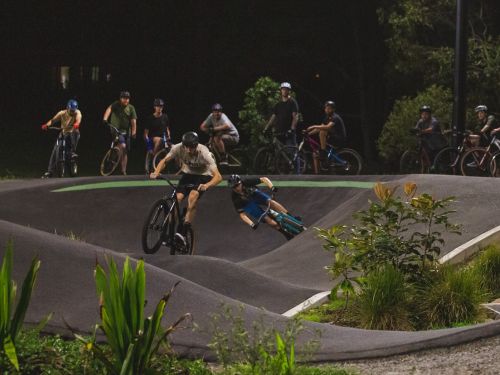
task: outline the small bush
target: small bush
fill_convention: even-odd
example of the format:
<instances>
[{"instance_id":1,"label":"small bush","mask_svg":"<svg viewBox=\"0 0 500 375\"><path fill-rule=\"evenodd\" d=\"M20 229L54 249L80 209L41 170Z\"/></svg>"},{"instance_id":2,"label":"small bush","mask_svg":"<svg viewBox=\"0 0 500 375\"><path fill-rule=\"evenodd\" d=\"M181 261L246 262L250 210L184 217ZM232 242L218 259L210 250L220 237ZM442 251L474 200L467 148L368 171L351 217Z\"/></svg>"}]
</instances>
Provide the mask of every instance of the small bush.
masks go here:
<instances>
[{"instance_id":1,"label":"small bush","mask_svg":"<svg viewBox=\"0 0 500 375\"><path fill-rule=\"evenodd\" d=\"M456 268L446 265L438 269L434 282L429 284L428 287L420 291L419 296L422 315L422 321L426 322L427 326L422 328L432 328L449 327L461 323L471 324L477 322L482 316L482 311L479 303L485 302L486 295L481 286L480 279L475 271L468 268Z\"/></svg>"},{"instance_id":2,"label":"small bush","mask_svg":"<svg viewBox=\"0 0 500 375\"><path fill-rule=\"evenodd\" d=\"M368 329L393 330L412 330L412 326L408 307L412 297L412 290L405 282L404 274L391 265L387 265L369 274L366 279L361 292L357 301L357 310L362 326Z\"/></svg>"},{"instance_id":3,"label":"small bush","mask_svg":"<svg viewBox=\"0 0 500 375\"><path fill-rule=\"evenodd\" d=\"M474 271L481 280L481 284L486 291L490 293L495 298L500 297L500 248L491 246L485 249L474 261L472 266Z\"/></svg>"}]
</instances>

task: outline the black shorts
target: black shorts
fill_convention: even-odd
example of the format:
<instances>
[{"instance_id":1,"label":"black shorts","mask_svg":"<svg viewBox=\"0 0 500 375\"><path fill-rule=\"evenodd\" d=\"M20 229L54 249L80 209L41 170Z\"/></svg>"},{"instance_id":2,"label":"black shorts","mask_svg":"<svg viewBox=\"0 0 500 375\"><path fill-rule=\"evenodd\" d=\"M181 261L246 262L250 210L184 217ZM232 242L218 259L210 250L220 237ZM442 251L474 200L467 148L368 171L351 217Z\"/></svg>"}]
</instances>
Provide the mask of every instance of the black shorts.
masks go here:
<instances>
[{"instance_id":1,"label":"black shorts","mask_svg":"<svg viewBox=\"0 0 500 375\"><path fill-rule=\"evenodd\" d=\"M197 189L200 184L204 184L209 182L212 178L212 176L204 175L187 174L183 174L178 184L177 188L177 192L185 195L186 197L192 189ZM200 190L200 197L202 196L203 192ZM192 184L194 186L188 186Z\"/></svg>"}]
</instances>

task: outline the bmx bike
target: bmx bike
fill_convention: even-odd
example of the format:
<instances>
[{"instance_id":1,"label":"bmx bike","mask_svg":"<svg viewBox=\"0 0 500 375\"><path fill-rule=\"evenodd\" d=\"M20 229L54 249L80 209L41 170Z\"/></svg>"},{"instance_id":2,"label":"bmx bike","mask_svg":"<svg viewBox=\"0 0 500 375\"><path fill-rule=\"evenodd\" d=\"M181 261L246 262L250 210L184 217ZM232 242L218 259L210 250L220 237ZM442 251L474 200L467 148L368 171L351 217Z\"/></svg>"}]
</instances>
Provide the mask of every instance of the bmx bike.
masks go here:
<instances>
[{"instance_id":1,"label":"bmx bike","mask_svg":"<svg viewBox=\"0 0 500 375\"><path fill-rule=\"evenodd\" d=\"M56 176L60 177L64 177L69 176L73 177L77 176L78 170L77 155L72 153L71 141L67 141L71 134L63 134L61 127L49 127L48 129L56 130L60 132L59 133L54 147L51 156L51 161L54 160L53 164L55 169L54 172Z\"/></svg>"}]
</instances>

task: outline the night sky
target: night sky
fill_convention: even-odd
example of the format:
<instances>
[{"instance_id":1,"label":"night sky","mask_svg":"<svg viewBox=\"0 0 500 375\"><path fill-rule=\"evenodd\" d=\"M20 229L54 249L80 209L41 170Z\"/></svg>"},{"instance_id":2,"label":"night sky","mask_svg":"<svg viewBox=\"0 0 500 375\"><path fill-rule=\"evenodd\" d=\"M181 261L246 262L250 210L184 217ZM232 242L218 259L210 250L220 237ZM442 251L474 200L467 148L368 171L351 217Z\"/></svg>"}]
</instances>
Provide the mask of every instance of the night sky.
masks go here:
<instances>
[{"instance_id":1,"label":"night sky","mask_svg":"<svg viewBox=\"0 0 500 375\"><path fill-rule=\"evenodd\" d=\"M212 103L221 101L228 116L236 123L238 111L242 109L244 93L259 77L267 75L278 81L292 82L306 123L317 122L322 114L322 103L328 99L336 100L339 114L343 115L354 143L358 141L360 88L358 78L360 67L369 76L365 88L370 99L368 106L373 112L373 132L375 137L382 125L390 103L384 92L383 66L386 56L382 35L377 22L375 1L242 1L238 0L176 1L106 2L82 0L77 1L40 1L24 2L6 1L1 15L4 50L0 110L2 114L1 126L11 128L13 123L29 132L30 139L40 137L34 132L72 97L78 98L84 117L83 127L97 127L105 109L123 88L129 90L140 119L152 111L152 100L156 97L164 98L176 133L197 127L209 112ZM60 90L56 73L59 66L71 66L69 89ZM91 66L99 66L100 81L92 84L88 78ZM111 82L104 82L105 73L111 74ZM363 67L357 65L361 49ZM357 31L359 44L354 40Z\"/></svg>"}]
</instances>

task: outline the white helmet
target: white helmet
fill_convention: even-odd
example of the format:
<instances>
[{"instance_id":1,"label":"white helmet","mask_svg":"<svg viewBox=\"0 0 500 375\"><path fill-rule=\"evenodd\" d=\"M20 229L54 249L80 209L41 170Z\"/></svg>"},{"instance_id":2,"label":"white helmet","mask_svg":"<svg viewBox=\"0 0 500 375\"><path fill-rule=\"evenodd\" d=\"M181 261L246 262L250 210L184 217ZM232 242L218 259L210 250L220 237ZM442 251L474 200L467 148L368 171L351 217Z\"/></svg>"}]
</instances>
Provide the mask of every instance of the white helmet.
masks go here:
<instances>
[{"instance_id":1,"label":"white helmet","mask_svg":"<svg viewBox=\"0 0 500 375\"><path fill-rule=\"evenodd\" d=\"M280 85L280 89L285 88L289 89L290 91L291 89L292 88L290 83L288 82L282 82Z\"/></svg>"}]
</instances>

